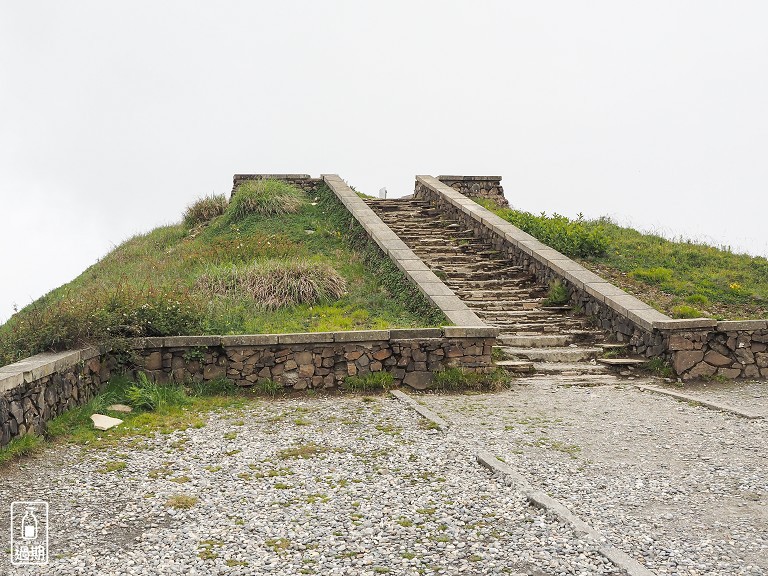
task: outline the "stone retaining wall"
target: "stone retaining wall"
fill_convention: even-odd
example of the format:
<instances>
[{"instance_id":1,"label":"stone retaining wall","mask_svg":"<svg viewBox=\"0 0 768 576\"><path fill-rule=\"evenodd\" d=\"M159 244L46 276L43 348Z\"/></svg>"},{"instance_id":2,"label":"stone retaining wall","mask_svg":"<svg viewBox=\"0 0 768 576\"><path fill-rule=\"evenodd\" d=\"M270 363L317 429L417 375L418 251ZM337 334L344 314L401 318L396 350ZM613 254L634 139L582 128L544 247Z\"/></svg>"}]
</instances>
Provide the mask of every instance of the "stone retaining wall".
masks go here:
<instances>
[{"instance_id":1,"label":"stone retaining wall","mask_svg":"<svg viewBox=\"0 0 768 576\"><path fill-rule=\"evenodd\" d=\"M448 175L439 175L437 179L458 192L466 196L488 199L492 200L501 206L508 208L509 204L503 193L503 188L501 184L502 176L470 176Z\"/></svg>"},{"instance_id":2,"label":"stone retaining wall","mask_svg":"<svg viewBox=\"0 0 768 576\"><path fill-rule=\"evenodd\" d=\"M71 408L88 402L99 390L102 382L109 378L110 362L102 362L98 349L88 348L74 351L40 354L0 368L0 447L4 446L13 438L23 436L27 433L42 434L46 428L46 422Z\"/></svg>"},{"instance_id":3,"label":"stone retaining wall","mask_svg":"<svg viewBox=\"0 0 768 576\"><path fill-rule=\"evenodd\" d=\"M309 175L305 174L235 174L233 177L233 185L230 198L234 195L239 185L243 182L249 180L255 180L268 179L283 180L307 192L314 192L318 186L322 184L324 180L317 178L313 178Z\"/></svg>"},{"instance_id":4,"label":"stone retaining wall","mask_svg":"<svg viewBox=\"0 0 768 576\"><path fill-rule=\"evenodd\" d=\"M493 369L491 353L498 331L494 328L444 327L431 329L402 329L325 333L270 335L145 338L136 344L137 369L160 381L201 381L226 378L241 386L248 386L267 381L277 382L288 389L299 390L338 387L347 377L379 372L390 372L396 385L404 384L420 390L430 385L433 372L459 366L469 371L487 372Z\"/></svg>"},{"instance_id":5,"label":"stone retaining wall","mask_svg":"<svg viewBox=\"0 0 768 576\"><path fill-rule=\"evenodd\" d=\"M678 327L660 331L664 336L665 344L670 353L671 363L675 372L684 380L706 377L741 378L768 378L768 325L765 320L753 321L717 321L704 319L691 322L688 327Z\"/></svg>"}]
</instances>

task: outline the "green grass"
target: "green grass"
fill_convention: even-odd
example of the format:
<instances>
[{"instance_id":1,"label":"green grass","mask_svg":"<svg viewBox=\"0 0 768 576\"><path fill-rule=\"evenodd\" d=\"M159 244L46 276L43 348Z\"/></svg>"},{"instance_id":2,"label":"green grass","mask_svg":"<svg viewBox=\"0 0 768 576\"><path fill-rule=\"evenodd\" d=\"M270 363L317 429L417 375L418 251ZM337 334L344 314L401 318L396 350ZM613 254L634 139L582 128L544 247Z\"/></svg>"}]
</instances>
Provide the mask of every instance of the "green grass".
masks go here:
<instances>
[{"instance_id":1,"label":"green grass","mask_svg":"<svg viewBox=\"0 0 768 576\"><path fill-rule=\"evenodd\" d=\"M733 253L726 247L719 248L688 240L672 240L617 225L608 218L567 220L560 216L533 216L527 213L498 207L489 201L479 201L486 207L552 247L577 260L590 269L668 315L683 318L706 316L721 319L762 319L768 317L768 258Z\"/></svg>"},{"instance_id":2,"label":"green grass","mask_svg":"<svg viewBox=\"0 0 768 576\"><path fill-rule=\"evenodd\" d=\"M39 436L30 434L12 439L6 446L0 448L0 468L6 463L13 461L21 457L27 456L38 452L43 444L43 439Z\"/></svg>"},{"instance_id":3,"label":"green grass","mask_svg":"<svg viewBox=\"0 0 768 576\"><path fill-rule=\"evenodd\" d=\"M237 193L223 214L192 230L183 223L161 227L127 240L71 282L56 289L14 314L0 329L0 366L43 351L67 349L81 343L118 343L126 337L175 335L280 333L437 326L447 323L446 318L417 291L365 233L327 187L323 186L311 198L296 188L293 193L304 197L293 212L273 213L239 210ZM225 289L214 293L202 278L230 278L245 271L267 272L274 277L274 269L293 270L320 271L323 278L331 278L342 291L329 290L327 283L320 298L296 299L277 307L243 290ZM310 274L310 285L317 279Z\"/></svg>"},{"instance_id":4,"label":"green grass","mask_svg":"<svg viewBox=\"0 0 768 576\"><path fill-rule=\"evenodd\" d=\"M344 379L343 387L348 390L365 393L365 392L377 390L387 390L393 387L393 374L381 371L368 373L364 375L353 376L349 376Z\"/></svg>"},{"instance_id":5,"label":"green grass","mask_svg":"<svg viewBox=\"0 0 768 576\"><path fill-rule=\"evenodd\" d=\"M466 389L479 390L483 389L496 390L500 390L510 381L510 377L507 372L502 369L497 369L490 373L481 373L468 371L462 368L455 367L439 371L434 373L431 387L436 390L447 391L456 391Z\"/></svg>"}]
</instances>

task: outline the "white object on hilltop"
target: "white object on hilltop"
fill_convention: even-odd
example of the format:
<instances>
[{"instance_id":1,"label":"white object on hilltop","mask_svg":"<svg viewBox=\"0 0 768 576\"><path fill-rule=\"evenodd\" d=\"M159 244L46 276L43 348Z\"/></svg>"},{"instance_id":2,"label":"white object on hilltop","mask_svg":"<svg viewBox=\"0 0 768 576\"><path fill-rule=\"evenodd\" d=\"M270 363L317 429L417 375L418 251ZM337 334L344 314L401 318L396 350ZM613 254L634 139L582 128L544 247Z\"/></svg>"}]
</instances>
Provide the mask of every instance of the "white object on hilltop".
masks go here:
<instances>
[{"instance_id":1,"label":"white object on hilltop","mask_svg":"<svg viewBox=\"0 0 768 576\"><path fill-rule=\"evenodd\" d=\"M379 198L382 199L386 199L387 195L387 191L386 187L384 187L379 190Z\"/></svg>"},{"instance_id":2,"label":"white object on hilltop","mask_svg":"<svg viewBox=\"0 0 768 576\"><path fill-rule=\"evenodd\" d=\"M91 418L96 429L104 431L121 424L123 420L115 418L100 414L93 414Z\"/></svg>"}]
</instances>

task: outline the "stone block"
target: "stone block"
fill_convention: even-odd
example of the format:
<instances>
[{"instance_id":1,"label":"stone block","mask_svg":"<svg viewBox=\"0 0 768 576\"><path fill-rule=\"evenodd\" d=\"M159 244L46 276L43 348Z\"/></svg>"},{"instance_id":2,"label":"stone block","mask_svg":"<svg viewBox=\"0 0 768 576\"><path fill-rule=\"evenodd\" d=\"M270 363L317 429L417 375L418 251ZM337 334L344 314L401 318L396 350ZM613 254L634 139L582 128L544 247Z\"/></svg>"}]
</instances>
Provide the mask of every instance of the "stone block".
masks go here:
<instances>
[{"instance_id":1,"label":"stone block","mask_svg":"<svg viewBox=\"0 0 768 576\"><path fill-rule=\"evenodd\" d=\"M717 370L717 368L708 364L705 362L701 362L692 368L687 374L688 377L693 378L697 378L708 377L714 375Z\"/></svg>"},{"instance_id":2,"label":"stone block","mask_svg":"<svg viewBox=\"0 0 768 576\"><path fill-rule=\"evenodd\" d=\"M766 329L766 320L751 320L747 321L719 321L716 326L717 330L721 332L738 331L749 331L762 330Z\"/></svg>"},{"instance_id":3,"label":"stone block","mask_svg":"<svg viewBox=\"0 0 768 576\"><path fill-rule=\"evenodd\" d=\"M741 368L720 368L717 370L717 374L725 377L729 379L733 379L738 378L741 374Z\"/></svg>"},{"instance_id":4,"label":"stone block","mask_svg":"<svg viewBox=\"0 0 768 576\"><path fill-rule=\"evenodd\" d=\"M334 333L335 341L338 342L352 342L375 341L388 341L390 338L390 330L365 330L363 331L352 331L338 332Z\"/></svg>"},{"instance_id":5,"label":"stone block","mask_svg":"<svg viewBox=\"0 0 768 576\"><path fill-rule=\"evenodd\" d=\"M457 311L446 311L445 314L449 321L458 326L482 326L486 324L471 310L459 310Z\"/></svg>"},{"instance_id":6,"label":"stone block","mask_svg":"<svg viewBox=\"0 0 768 576\"><path fill-rule=\"evenodd\" d=\"M485 325L472 326L464 325L462 326L446 326L442 327L442 333L447 338L496 338L499 333L499 328Z\"/></svg>"},{"instance_id":7,"label":"stone block","mask_svg":"<svg viewBox=\"0 0 768 576\"><path fill-rule=\"evenodd\" d=\"M181 336L163 337L163 343L164 347L169 348L206 347L220 346L221 342L221 335L205 335L203 336Z\"/></svg>"},{"instance_id":8,"label":"stone block","mask_svg":"<svg viewBox=\"0 0 768 576\"><path fill-rule=\"evenodd\" d=\"M162 353L158 351L154 351L144 358L144 369L153 371L162 369Z\"/></svg>"},{"instance_id":9,"label":"stone block","mask_svg":"<svg viewBox=\"0 0 768 576\"><path fill-rule=\"evenodd\" d=\"M693 350L694 346L693 342L684 336L680 334L671 334L669 340L668 349L672 351L687 350Z\"/></svg>"},{"instance_id":10,"label":"stone block","mask_svg":"<svg viewBox=\"0 0 768 576\"><path fill-rule=\"evenodd\" d=\"M425 371L413 371L405 374L402 380L404 384L409 386L417 390L423 390L429 387L432 381L432 373Z\"/></svg>"},{"instance_id":11,"label":"stone block","mask_svg":"<svg viewBox=\"0 0 768 576\"><path fill-rule=\"evenodd\" d=\"M443 282L428 283L419 283L418 287L425 295L429 297L436 296L455 296L455 293L447 286Z\"/></svg>"},{"instance_id":12,"label":"stone block","mask_svg":"<svg viewBox=\"0 0 768 576\"><path fill-rule=\"evenodd\" d=\"M703 360L704 352L700 350L692 350L688 351L680 351L675 353L672 364L675 373L679 375L691 368Z\"/></svg>"},{"instance_id":13,"label":"stone block","mask_svg":"<svg viewBox=\"0 0 768 576\"><path fill-rule=\"evenodd\" d=\"M444 312L451 311L460 311L469 310L468 306L456 296L438 296L428 295L429 300Z\"/></svg>"},{"instance_id":14,"label":"stone block","mask_svg":"<svg viewBox=\"0 0 768 576\"><path fill-rule=\"evenodd\" d=\"M661 330L681 330L715 328L718 322L716 320L707 318L701 318L697 319L674 319L654 322L654 328Z\"/></svg>"},{"instance_id":15,"label":"stone block","mask_svg":"<svg viewBox=\"0 0 768 576\"><path fill-rule=\"evenodd\" d=\"M435 338L440 338L444 334L440 328L423 328L421 329L417 328L415 329L390 329L390 340L397 340L422 339Z\"/></svg>"},{"instance_id":16,"label":"stone block","mask_svg":"<svg viewBox=\"0 0 768 576\"><path fill-rule=\"evenodd\" d=\"M318 343L326 343L334 341L334 333L330 332L311 332L309 333L299 333L279 334L277 335L279 344L295 344Z\"/></svg>"},{"instance_id":17,"label":"stone block","mask_svg":"<svg viewBox=\"0 0 768 576\"><path fill-rule=\"evenodd\" d=\"M705 353L704 360L705 362L712 365L717 367L721 367L730 366L733 362L730 358L713 350L711 350Z\"/></svg>"},{"instance_id":18,"label":"stone block","mask_svg":"<svg viewBox=\"0 0 768 576\"><path fill-rule=\"evenodd\" d=\"M274 334L258 334L254 335L237 335L221 336L221 345L225 347L244 346L253 346L276 345L278 344L278 335Z\"/></svg>"},{"instance_id":19,"label":"stone block","mask_svg":"<svg viewBox=\"0 0 768 576\"><path fill-rule=\"evenodd\" d=\"M206 380L212 380L216 379L225 378L227 370L225 366L220 366L216 364L207 364L203 370L203 378Z\"/></svg>"}]
</instances>

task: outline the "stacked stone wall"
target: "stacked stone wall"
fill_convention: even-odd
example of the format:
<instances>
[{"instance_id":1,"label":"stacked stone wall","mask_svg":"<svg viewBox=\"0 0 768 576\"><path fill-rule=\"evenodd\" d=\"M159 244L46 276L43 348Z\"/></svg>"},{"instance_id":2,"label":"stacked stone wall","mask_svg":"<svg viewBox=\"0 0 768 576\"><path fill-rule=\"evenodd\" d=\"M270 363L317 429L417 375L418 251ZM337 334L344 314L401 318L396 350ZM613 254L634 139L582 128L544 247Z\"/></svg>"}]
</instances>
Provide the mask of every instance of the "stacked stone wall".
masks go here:
<instances>
[{"instance_id":1,"label":"stacked stone wall","mask_svg":"<svg viewBox=\"0 0 768 576\"><path fill-rule=\"evenodd\" d=\"M501 184L501 176L472 176L442 175L437 177L439 181L445 184L460 193L468 197L480 198L492 200L501 206L508 208L509 204L504 194L503 188Z\"/></svg>"},{"instance_id":2,"label":"stacked stone wall","mask_svg":"<svg viewBox=\"0 0 768 576\"><path fill-rule=\"evenodd\" d=\"M768 329L765 321L726 321L718 322L710 321L715 325L664 331L665 342L670 353L671 362L674 370L684 380L712 377L735 378L768 378Z\"/></svg>"},{"instance_id":3,"label":"stacked stone wall","mask_svg":"<svg viewBox=\"0 0 768 576\"><path fill-rule=\"evenodd\" d=\"M109 378L110 362L104 362L95 348L60 353L42 354L0 368L0 447L4 446L14 438L23 436L28 433L39 435L45 433L47 421L60 415L70 408L87 403L100 390L102 382Z\"/></svg>"},{"instance_id":4,"label":"stacked stone wall","mask_svg":"<svg viewBox=\"0 0 768 576\"><path fill-rule=\"evenodd\" d=\"M488 372L492 369L491 351L495 341L496 329L446 327L442 329L423 329L243 336L150 338L142 340L137 349L137 369L160 381L201 381L226 378L240 386L249 386L269 380L281 384L287 389L295 390L332 388L341 385L347 377L379 372L391 373L395 385L404 384L421 390L431 383L433 373L453 367L461 367L468 371Z\"/></svg>"}]
</instances>

